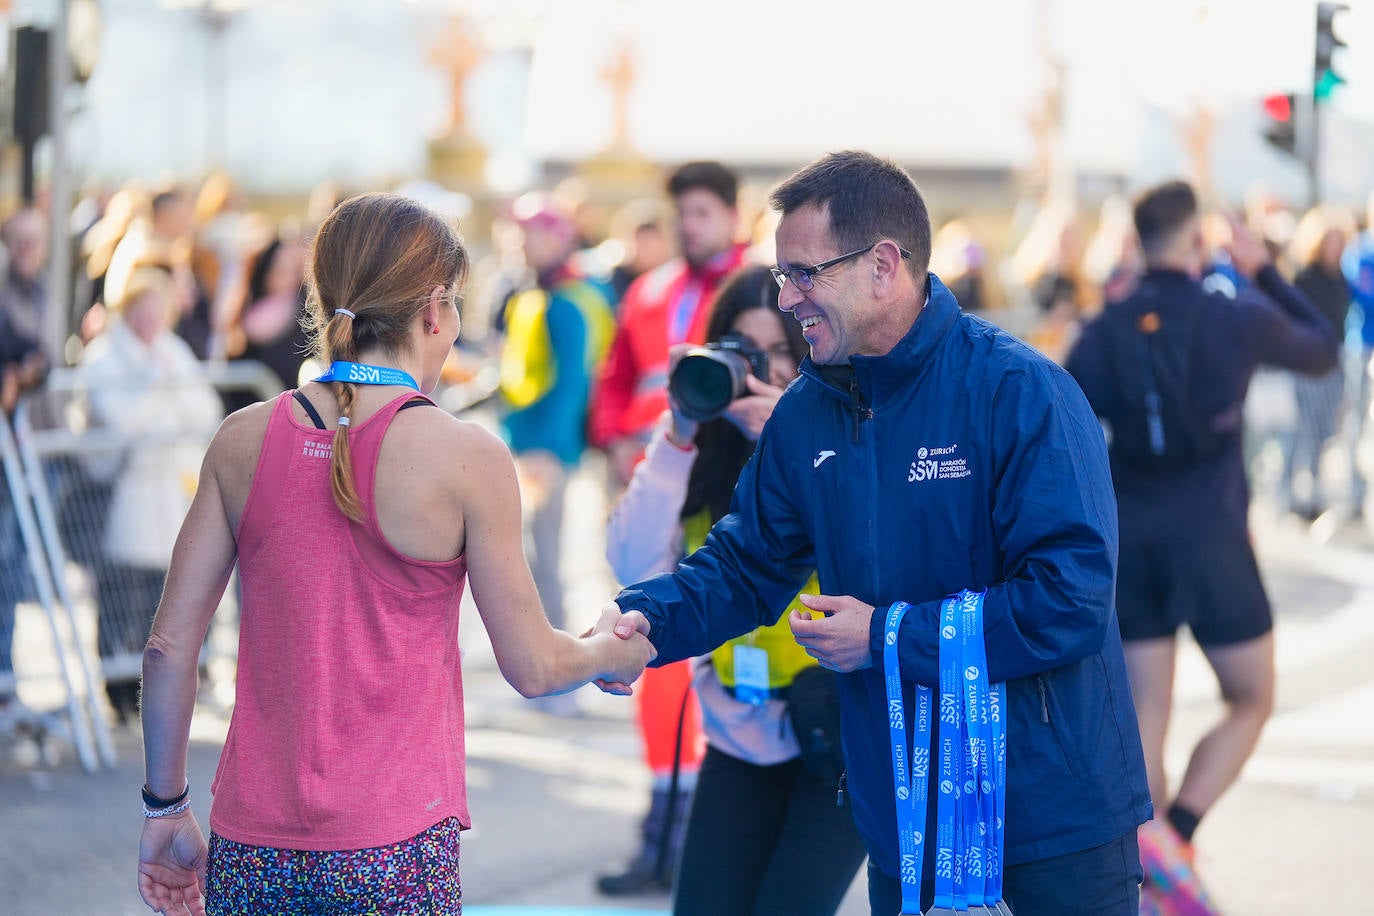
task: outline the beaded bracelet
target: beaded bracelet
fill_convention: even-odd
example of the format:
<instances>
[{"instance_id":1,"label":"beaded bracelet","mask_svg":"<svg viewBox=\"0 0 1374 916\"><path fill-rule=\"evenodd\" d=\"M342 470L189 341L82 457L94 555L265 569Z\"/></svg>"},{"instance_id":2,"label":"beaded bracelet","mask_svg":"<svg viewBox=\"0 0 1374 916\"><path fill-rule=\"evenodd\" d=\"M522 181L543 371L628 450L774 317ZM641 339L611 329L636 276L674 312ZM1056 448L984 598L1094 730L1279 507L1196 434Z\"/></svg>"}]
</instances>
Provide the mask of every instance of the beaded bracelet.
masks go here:
<instances>
[{"instance_id":1,"label":"beaded bracelet","mask_svg":"<svg viewBox=\"0 0 1374 916\"><path fill-rule=\"evenodd\" d=\"M151 819L160 818L178 814L190 808L191 804L189 797L179 803L169 807L154 809L150 809L145 803L142 808L144 817Z\"/></svg>"}]
</instances>

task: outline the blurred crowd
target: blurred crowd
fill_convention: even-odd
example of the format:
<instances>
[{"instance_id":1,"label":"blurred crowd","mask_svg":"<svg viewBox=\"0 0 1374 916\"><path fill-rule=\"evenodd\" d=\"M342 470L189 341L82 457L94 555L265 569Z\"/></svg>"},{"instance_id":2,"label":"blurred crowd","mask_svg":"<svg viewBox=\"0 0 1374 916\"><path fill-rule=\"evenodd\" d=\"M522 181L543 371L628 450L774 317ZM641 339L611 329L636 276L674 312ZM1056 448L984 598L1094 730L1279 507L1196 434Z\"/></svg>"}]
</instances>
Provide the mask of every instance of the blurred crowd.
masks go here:
<instances>
[{"instance_id":1,"label":"blurred crowd","mask_svg":"<svg viewBox=\"0 0 1374 916\"><path fill-rule=\"evenodd\" d=\"M689 325L705 308L663 316L661 300L694 307L745 264L772 265L773 216L763 204L765 189L743 184L733 170L716 162L676 170L661 194L602 199L580 178L510 199L490 199L461 221L477 259L462 307L463 333L443 382L456 386L492 380L462 404L488 399L517 460L524 486L531 563L551 620L564 621L558 567L566 483L591 449L605 453L611 497L625 486L659 412L667 355L636 350L637 327L666 320L669 340L698 342L703 329ZM322 185L292 213L256 208L228 175L216 173L197 187L177 183L90 188L65 218L73 264L69 302L53 301L49 271L50 214L40 205L20 208L3 219L0 303L1 406L10 415L24 391L41 386L48 368L70 366L107 395L92 402L95 423L131 430L173 426L208 428L254 397L197 384L195 367L207 361L252 360L267 366L285 390L312 376L305 334L305 252L313 230L348 192L332 183ZM1374 199L1364 215L1326 203L1302 213L1258 186L1236 215L1216 206L1205 223L1214 258L1205 283L1232 292L1244 281L1228 262L1228 236L1237 218L1267 245L1281 269L1319 305L1347 346L1342 364L1322 378L1261 377L1250 419L1253 457L1266 465L1279 505L1308 520L1336 506L1358 516L1363 509L1374 328ZM1126 198L1110 197L1094 213L1058 201L1014 209L1005 215L951 214L934 234L932 267L967 309L1001 325L1058 362L1065 358L1085 321L1130 291L1143 268ZM98 522L118 536L87 532L121 575L94 577L106 603L151 607L179 520L194 489L196 456L164 449L82 474L124 481ZM9 647L14 602L32 594L22 563L3 563L0 618L0 708L13 693ZM102 637L101 654L140 646L141 624L118 640ZM109 694L121 718L136 713L131 687ZM137 537L122 514L142 512ZM428 202L441 209L460 195L444 194Z\"/></svg>"}]
</instances>

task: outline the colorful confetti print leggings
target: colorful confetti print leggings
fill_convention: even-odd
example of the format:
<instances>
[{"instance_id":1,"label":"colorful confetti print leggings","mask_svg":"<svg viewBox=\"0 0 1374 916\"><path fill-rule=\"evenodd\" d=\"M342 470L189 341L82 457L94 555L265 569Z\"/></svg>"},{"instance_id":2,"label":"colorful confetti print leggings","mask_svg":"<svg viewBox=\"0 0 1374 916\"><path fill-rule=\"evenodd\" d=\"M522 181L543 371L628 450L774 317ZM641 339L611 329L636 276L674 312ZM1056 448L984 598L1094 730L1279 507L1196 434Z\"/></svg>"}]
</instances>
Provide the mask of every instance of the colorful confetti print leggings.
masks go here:
<instances>
[{"instance_id":1,"label":"colorful confetti print leggings","mask_svg":"<svg viewBox=\"0 0 1374 916\"><path fill-rule=\"evenodd\" d=\"M456 818L450 818L407 840L387 846L345 851L307 851L243 845L212 834L209 843L207 913L212 916L265 916L269 914L312 916L331 914L387 914L391 916L457 916L462 912L459 870L460 826Z\"/></svg>"}]
</instances>

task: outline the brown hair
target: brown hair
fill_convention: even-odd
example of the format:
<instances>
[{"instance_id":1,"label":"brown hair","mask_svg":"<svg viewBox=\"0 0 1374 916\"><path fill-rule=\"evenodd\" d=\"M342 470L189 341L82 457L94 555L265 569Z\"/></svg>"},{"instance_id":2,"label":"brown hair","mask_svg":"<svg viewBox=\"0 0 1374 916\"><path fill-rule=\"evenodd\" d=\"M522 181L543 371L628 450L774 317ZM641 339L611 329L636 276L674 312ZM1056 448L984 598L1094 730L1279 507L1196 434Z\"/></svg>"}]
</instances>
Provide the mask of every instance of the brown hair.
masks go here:
<instances>
[{"instance_id":1,"label":"brown hair","mask_svg":"<svg viewBox=\"0 0 1374 916\"><path fill-rule=\"evenodd\" d=\"M929 268L932 244L931 222L924 198L907 172L893 162L862 151L843 151L830 154L813 162L791 176L771 193L770 202L784 217L806 206L827 210L831 239L837 247L837 254L872 245L884 239L891 239L911 253L908 268L919 289L924 288Z\"/></svg>"},{"instance_id":2,"label":"brown hair","mask_svg":"<svg viewBox=\"0 0 1374 916\"><path fill-rule=\"evenodd\" d=\"M1335 231L1342 236L1343 243L1347 243L1356 233L1355 221L1351 214L1342 208L1332 205L1318 205L1307 212L1299 222L1295 230L1290 249L1293 259L1300 268L1318 263L1323 242L1328 234Z\"/></svg>"},{"instance_id":3,"label":"brown hair","mask_svg":"<svg viewBox=\"0 0 1374 916\"><path fill-rule=\"evenodd\" d=\"M411 329L435 286L451 287L454 294L467 277L469 257L456 228L418 202L396 195L372 192L344 201L323 221L312 242L307 280L308 296L306 325L316 355L326 364L334 360L355 361L361 353L374 348L395 356L409 350ZM362 507L352 477L347 424L341 424L335 435L331 463L331 483L335 502L344 514L355 521L362 520ZM352 383L332 382L341 418L349 417L357 391ZM338 313L341 308L353 312L356 317Z\"/></svg>"}]
</instances>

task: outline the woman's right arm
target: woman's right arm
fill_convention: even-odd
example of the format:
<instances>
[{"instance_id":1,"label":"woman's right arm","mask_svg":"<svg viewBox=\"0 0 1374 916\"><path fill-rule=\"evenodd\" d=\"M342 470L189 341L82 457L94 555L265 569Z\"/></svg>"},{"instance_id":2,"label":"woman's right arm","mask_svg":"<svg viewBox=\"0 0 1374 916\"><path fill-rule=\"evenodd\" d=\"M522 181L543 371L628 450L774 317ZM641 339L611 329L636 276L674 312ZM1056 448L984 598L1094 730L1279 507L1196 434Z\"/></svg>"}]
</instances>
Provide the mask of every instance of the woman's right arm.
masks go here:
<instances>
[{"instance_id":1,"label":"woman's right arm","mask_svg":"<svg viewBox=\"0 0 1374 916\"><path fill-rule=\"evenodd\" d=\"M613 505L607 527L607 559L618 582L629 584L674 569L682 554L680 515L686 497L691 470L699 453L695 446L684 449L668 440L666 418L653 432L644 459L636 468L626 489Z\"/></svg>"},{"instance_id":2,"label":"woman's right arm","mask_svg":"<svg viewBox=\"0 0 1374 916\"><path fill-rule=\"evenodd\" d=\"M594 679L611 684L628 684L636 680L655 653L645 636L647 622L632 619L624 622L643 631L621 639L606 626L617 618L605 614L595 629L580 639L552 627L545 616L525 557L520 514L520 498L513 460L505 445L491 433L467 423L465 438L454 467L462 497L465 552L472 595L489 635L498 665L505 679L522 695L529 697L566 692Z\"/></svg>"},{"instance_id":3,"label":"woman's right arm","mask_svg":"<svg viewBox=\"0 0 1374 916\"><path fill-rule=\"evenodd\" d=\"M177 538L166 582L143 657L142 714L147 789L160 798L177 798L186 786L188 740L196 692L198 655L210 621L225 590L236 556L236 544L222 494L220 468L241 445L243 417L225 422L207 452L195 497ZM190 808L169 816L145 819L139 853L138 884L145 903L160 911L182 910L183 903L194 913L203 913L206 844Z\"/></svg>"}]
</instances>

